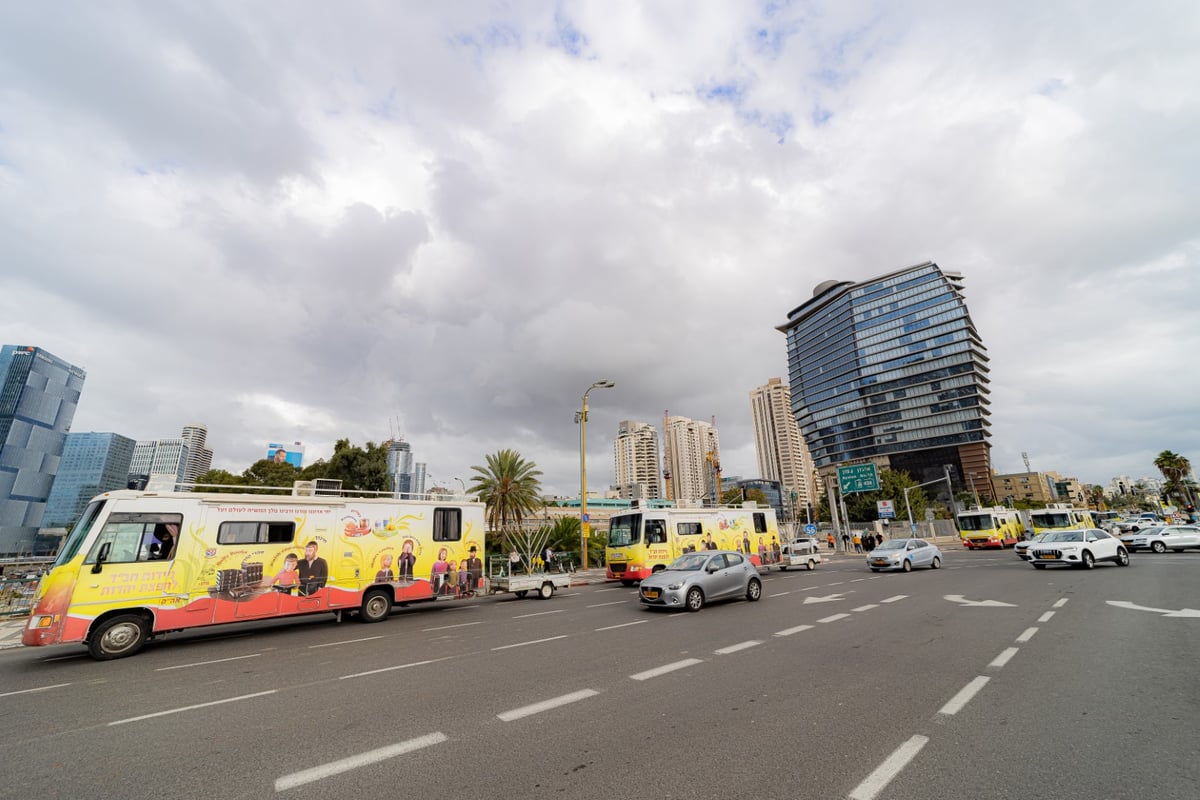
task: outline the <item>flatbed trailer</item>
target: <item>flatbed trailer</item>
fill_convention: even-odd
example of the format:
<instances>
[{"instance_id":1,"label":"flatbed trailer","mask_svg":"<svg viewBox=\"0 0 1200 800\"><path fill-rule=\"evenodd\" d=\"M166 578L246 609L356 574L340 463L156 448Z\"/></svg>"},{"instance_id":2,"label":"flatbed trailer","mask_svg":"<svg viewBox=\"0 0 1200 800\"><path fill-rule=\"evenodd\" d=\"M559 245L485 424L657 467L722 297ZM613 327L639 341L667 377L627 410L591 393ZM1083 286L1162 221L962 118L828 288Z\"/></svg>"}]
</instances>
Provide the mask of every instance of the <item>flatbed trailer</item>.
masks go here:
<instances>
[{"instance_id":1,"label":"flatbed trailer","mask_svg":"<svg viewBox=\"0 0 1200 800\"><path fill-rule=\"evenodd\" d=\"M485 578L485 593L490 594L511 593L522 599L532 592L540 599L550 599L556 590L569 588L572 575L561 565L558 570L533 569L513 574L507 558L493 555L489 560L488 574Z\"/></svg>"}]
</instances>

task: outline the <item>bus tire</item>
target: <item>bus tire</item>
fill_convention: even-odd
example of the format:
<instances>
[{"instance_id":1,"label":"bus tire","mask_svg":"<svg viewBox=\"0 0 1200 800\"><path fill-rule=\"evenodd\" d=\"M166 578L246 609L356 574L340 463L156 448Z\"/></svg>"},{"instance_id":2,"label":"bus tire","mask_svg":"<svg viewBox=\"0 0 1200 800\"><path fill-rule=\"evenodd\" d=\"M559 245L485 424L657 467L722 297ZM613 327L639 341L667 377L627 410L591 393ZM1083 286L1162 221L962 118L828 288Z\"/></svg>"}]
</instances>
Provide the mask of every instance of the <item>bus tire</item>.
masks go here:
<instances>
[{"instance_id":1,"label":"bus tire","mask_svg":"<svg viewBox=\"0 0 1200 800\"><path fill-rule=\"evenodd\" d=\"M364 596L358 617L361 622L366 623L380 622L388 617L392 609L392 598L388 591L381 589L375 589L367 592Z\"/></svg>"},{"instance_id":2,"label":"bus tire","mask_svg":"<svg viewBox=\"0 0 1200 800\"><path fill-rule=\"evenodd\" d=\"M554 593L554 585L550 582L544 582L539 589L538 596L542 600L550 599Z\"/></svg>"},{"instance_id":3,"label":"bus tire","mask_svg":"<svg viewBox=\"0 0 1200 800\"><path fill-rule=\"evenodd\" d=\"M148 638L148 626L145 618L137 614L123 614L107 618L100 623L90 633L87 644L90 656L97 660L110 660L134 655L143 647Z\"/></svg>"}]
</instances>

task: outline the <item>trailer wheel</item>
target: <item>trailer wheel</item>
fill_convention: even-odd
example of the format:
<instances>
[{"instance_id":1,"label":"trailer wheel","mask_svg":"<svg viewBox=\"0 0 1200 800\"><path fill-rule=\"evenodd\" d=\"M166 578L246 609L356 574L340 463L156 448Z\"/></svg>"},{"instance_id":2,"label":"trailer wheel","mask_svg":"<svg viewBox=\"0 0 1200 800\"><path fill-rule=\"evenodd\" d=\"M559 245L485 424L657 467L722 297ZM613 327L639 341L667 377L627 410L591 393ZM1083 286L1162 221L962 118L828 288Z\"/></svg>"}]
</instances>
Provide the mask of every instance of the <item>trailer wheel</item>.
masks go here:
<instances>
[{"instance_id":1,"label":"trailer wheel","mask_svg":"<svg viewBox=\"0 0 1200 800\"><path fill-rule=\"evenodd\" d=\"M554 585L550 582L544 582L539 589L538 596L542 600L550 599L554 593Z\"/></svg>"},{"instance_id":2,"label":"trailer wheel","mask_svg":"<svg viewBox=\"0 0 1200 800\"><path fill-rule=\"evenodd\" d=\"M142 616L134 614L125 614L112 617L101 622L90 634L88 640L89 653L95 660L110 660L133 655L141 649L148 637L147 622Z\"/></svg>"},{"instance_id":3,"label":"trailer wheel","mask_svg":"<svg viewBox=\"0 0 1200 800\"><path fill-rule=\"evenodd\" d=\"M815 562L813 559L809 559L806 563L806 570L811 571L815 569Z\"/></svg>"},{"instance_id":4,"label":"trailer wheel","mask_svg":"<svg viewBox=\"0 0 1200 800\"><path fill-rule=\"evenodd\" d=\"M516 597L520 598L524 598L528 594L528 590L517 590L513 592Z\"/></svg>"},{"instance_id":5,"label":"trailer wheel","mask_svg":"<svg viewBox=\"0 0 1200 800\"><path fill-rule=\"evenodd\" d=\"M387 591L378 589L367 592L363 599L359 615L360 621L364 623L374 623L386 619L392 610L392 599Z\"/></svg>"}]
</instances>

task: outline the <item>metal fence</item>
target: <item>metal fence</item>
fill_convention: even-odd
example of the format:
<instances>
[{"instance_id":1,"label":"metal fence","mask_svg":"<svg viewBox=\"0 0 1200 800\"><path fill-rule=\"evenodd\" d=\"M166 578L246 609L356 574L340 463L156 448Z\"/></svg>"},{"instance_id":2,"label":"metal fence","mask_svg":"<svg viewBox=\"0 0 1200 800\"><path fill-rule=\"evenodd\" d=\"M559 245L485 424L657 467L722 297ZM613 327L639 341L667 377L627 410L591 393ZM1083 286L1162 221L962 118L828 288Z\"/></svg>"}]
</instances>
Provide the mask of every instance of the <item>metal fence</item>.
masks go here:
<instances>
[{"instance_id":1,"label":"metal fence","mask_svg":"<svg viewBox=\"0 0 1200 800\"><path fill-rule=\"evenodd\" d=\"M0 618L28 615L31 611L39 579L13 578L0 578Z\"/></svg>"}]
</instances>

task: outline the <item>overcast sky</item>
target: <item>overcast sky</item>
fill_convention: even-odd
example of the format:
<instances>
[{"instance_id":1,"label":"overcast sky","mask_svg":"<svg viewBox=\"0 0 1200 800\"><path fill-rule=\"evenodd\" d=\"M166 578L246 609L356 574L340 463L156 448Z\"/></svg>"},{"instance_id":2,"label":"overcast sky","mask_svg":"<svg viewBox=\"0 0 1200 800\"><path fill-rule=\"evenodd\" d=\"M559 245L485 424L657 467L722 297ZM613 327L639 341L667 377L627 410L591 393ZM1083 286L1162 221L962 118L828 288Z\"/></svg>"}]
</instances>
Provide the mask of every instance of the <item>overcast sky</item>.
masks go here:
<instances>
[{"instance_id":1,"label":"overcast sky","mask_svg":"<svg viewBox=\"0 0 1200 800\"><path fill-rule=\"evenodd\" d=\"M240 2L6 3L0 8L0 343L38 345L88 372L73 431L115 431L137 439L175 437L185 423L206 423L217 466L240 473L274 440L305 442L308 461L330 454L336 438L378 442L400 432L435 482L452 487L490 452L512 447L541 467L548 493L578 494L580 395L596 379L617 384L589 395L589 489L612 481L612 440L623 418L661 424L663 411L718 423L724 474L757 477L748 393L772 377L787 378L785 338L774 328L825 279L860 281L929 259L965 276L968 307L991 355L993 466L1000 471L1056 470L1091 483L1154 474L1153 456L1170 448L1200 463L1200 7L1194 2L965 3L961 2Z\"/></svg>"}]
</instances>

